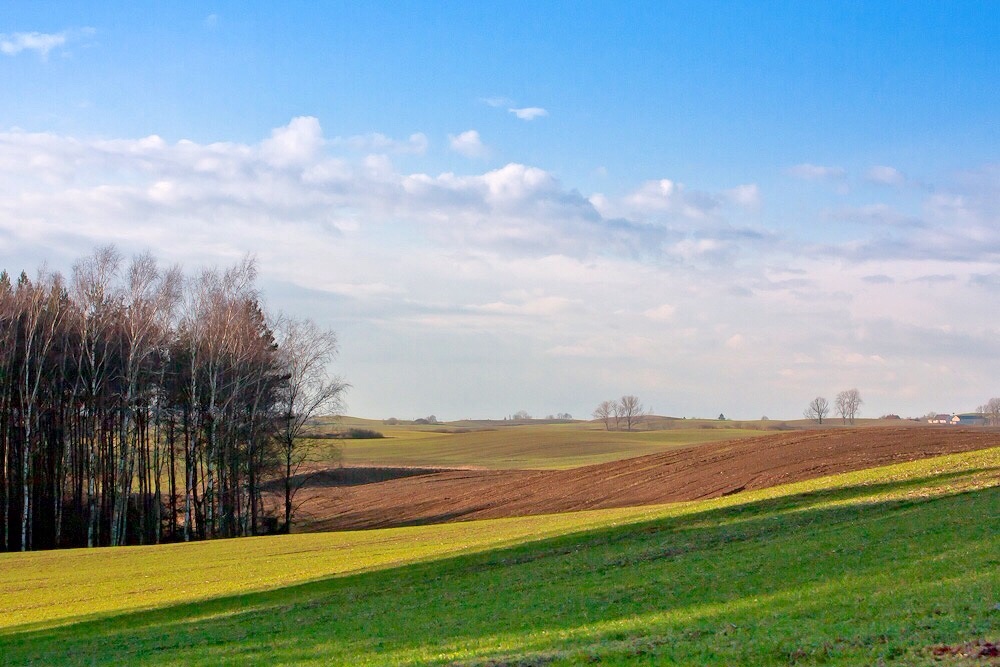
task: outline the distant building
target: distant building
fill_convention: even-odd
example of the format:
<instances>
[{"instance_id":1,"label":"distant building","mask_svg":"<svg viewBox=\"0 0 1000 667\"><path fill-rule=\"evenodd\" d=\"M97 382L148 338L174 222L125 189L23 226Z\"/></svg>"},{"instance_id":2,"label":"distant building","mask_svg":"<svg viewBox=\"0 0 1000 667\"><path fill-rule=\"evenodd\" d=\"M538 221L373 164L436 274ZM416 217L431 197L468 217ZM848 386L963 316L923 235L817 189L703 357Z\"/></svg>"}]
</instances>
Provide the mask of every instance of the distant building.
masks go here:
<instances>
[{"instance_id":1,"label":"distant building","mask_svg":"<svg viewBox=\"0 0 1000 667\"><path fill-rule=\"evenodd\" d=\"M938 414L928 418L928 423L935 424L957 425L968 426L981 426L986 425L986 420L984 416L978 413L965 413L961 414Z\"/></svg>"},{"instance_id":2,"label":"distant building","mask_svg":"<svg viewBox=\"0 0 1000 667\"><path fill-rule=\"evenodd\" d=\"M985 426L987 422L986 418L982 414L976 413L965 413L957 415L959 425L968 426Z\"/></svg>"},{"instance_id":3,"label":"distant building","mask_svg":"<svg viewBox=\"0 0 1000 667\"><path fill-rule=\"evenodd\" d=\"M938 414L928 419L928 423L935 424L958 424L958 415Z\"/></svg>"}]
</instances>

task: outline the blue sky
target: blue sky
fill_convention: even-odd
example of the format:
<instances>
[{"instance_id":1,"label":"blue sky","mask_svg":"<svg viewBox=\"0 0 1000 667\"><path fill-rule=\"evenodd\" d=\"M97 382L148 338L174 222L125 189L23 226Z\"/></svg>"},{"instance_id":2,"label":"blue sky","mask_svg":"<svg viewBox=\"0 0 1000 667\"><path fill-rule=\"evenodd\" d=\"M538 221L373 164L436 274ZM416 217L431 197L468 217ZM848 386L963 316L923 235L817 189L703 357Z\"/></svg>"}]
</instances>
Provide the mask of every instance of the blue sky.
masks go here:
<instances>
[{"instance_id":1,"label":"blue sky","mask_svg":"<svg viewBox=\"0 0 1000 667\"><path fill-rule=\"evenodd\" d=\"M1000 10L995 3L268 3L164 4L25 3L4 8L0 31L0 261L11 270L48 264L65 272L87 248L114 240L128 253L148 248L191 269L254 253L271 306L316 319L341 333L340 370L353 385L348 411L366 416L498 417L518 411L586 415L599 400L635 392L660 414L797 417L812 396L858 386L868 413L968 410L999 393L1000 324L986 304L1000 286L1000 160L998 144Z\"/></svg>"}]
</instances>

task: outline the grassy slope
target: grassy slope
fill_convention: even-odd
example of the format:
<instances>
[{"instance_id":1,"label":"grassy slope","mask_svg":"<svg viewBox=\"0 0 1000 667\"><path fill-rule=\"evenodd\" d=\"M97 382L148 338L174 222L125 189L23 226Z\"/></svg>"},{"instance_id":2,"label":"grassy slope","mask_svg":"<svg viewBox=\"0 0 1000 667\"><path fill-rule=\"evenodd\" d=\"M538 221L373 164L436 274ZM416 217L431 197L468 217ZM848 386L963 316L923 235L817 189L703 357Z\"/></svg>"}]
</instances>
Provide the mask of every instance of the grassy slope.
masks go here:
<instances>
[{"instance_id":1,"label":"grassy slope","mask_svg":"<svg viewBox=\"0 0 1000 667\"><path fill-rule=\"evenodd\" d=\"M603 664L874 664L881 659L906 664L935 664L927 646L1000 637L1000 535L996 522L1000 512L1000 448L822 479L701 503L356 533L293 536L190 545L0 556L0 663L181 663L464 664L575 664L599 657ZM280 587L250 594L241 590ZM97 577L90 590L80 585Z\"/></svg>"},{"instance_id":2,"label":"grassy slope","mask_svg":"<svg viewBox=\"0 0 1000 667\"><path fill-rule=\"evenodd\" d=\"M364 464L445 467L480 467L492 469L563 469L655 453L674 447L761 435L761 430L729 428L694 428L631 432L607 431L593 424L584 423L504 426L495 429L447 433L438 432L449 427L377 426L365 425L361 428L374 428L387 435L384 439L336 441L344 464ZM345 421L345 426L361 425L359 420Z\"/></svg>"}]
</instances>

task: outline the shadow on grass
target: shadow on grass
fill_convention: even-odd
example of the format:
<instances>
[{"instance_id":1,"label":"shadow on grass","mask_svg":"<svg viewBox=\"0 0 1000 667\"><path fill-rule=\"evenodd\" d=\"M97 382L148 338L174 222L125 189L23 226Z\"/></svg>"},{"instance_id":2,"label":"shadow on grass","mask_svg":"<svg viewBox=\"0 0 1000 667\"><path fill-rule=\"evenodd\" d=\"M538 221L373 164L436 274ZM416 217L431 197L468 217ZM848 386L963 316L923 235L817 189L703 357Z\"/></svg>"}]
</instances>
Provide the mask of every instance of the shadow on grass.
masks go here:
<instances>
[{"instance_id":1,"label":"shadow on grass","mask_svg":"<svg viewBox=\"0 0 1000 667\"><path fill-rule=\"evenodd\" d=\"M273 590L218 598L145 611L79 619L57 627L21 626L0 631L0 664L117 663L158 663L317 659L336 661L356 653L381 654L481 642L501 632L523 633L556 632L685 606L721 604L745 598L823 584L843 576L868 577L883 571L889 561L916 545L937 554L954 546L946 540L926 536L957 530L970 542L985 536L1000 496L998 488L927 498L907 498L822 507L818 506L946 485L998 467L811 492L572 534L496 550L370 572L332 577ZM791 561L814 558L809 568L781 569L781 559ZM839 549L828 549L829 543L857 552L848 564ZM747 562L757 563L758 571L748 572Z\"/></svg>"}]
</instances>

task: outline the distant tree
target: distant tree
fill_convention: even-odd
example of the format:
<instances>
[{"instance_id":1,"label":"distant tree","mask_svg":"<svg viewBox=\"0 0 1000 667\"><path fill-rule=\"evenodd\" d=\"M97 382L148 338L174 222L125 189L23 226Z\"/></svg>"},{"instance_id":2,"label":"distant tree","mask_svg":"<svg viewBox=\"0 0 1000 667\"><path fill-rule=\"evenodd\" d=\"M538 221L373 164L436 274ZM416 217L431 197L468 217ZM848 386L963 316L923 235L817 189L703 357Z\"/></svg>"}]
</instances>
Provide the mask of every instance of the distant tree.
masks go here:
<instances>
[{"instance_id":1,"label":"distant tree","mask_svg":"<svg viewBox=\"0 0 1000 667\"><path fill-rule=\"evenodd\" d=\"M620 423L623 416L623 408L620 402L616 401L611 401L611 407L612 411L615 421L615 430L620 430Z\"/></svg>"},{"instance_id":2,"label":"distant tree","mask_svg":"<svg viewBox=\"0 0 1000 667\"><path fill-rule=\"evenodd\" d=\"M720 414L718 418L719 421L725 421L726 419L724 413L720 413Z\"/></svg>"},{"instance_id":3,"label":"distant tree","mask_svg":"<svg viewBox=\"0 0 1000 667\"><path fill-rule=\"evenodd\" d=\"M525 410L520 410L513 415L514 420L528 420L532 419L531 415Z\"/></svg>"},{"instance_id":4,"label":"distant tree","mask_svg":"<svg viewBox=\"0 0 1000 667\"><path fill-rule=\"evenodd\" d=\"M619 400L618 404L620 407L621 418L625 421L626 430L631 431L643 414L643 406L640 400L635 395L625 395Z\"/></svg>"},{"instance_id":5,"label":"distant tree","mask_svg":"<svg viewBox=\"0 0 1000 667\"><path fill-rule=\"evenodd\" d=\"M829 413L829 404L827 399L818 396L811 401L804 412L804 416L808 419L812 419L822 425L823 418Z\"/></svg>"},{"instance_id":6,"label":"distant tree","mask_svg":"<svg viewBox=\"0 0 1000 667\"><path fill-rule=\"evenodd\" d=\"M615 411L613 406L613 402L605 400L598 405L592 413L595 418L600 420L604 423L606 430L611 431L611 421L615 415Z\"/></svg>"},{"instance_id":7,"label":"distant tree","mask_svg":"<svg viewBox=\"0 0 1000 667\"><path fill-rule=\"evenodd\" d=\"M1000 397L991 398L983 407L982 413L989 425L997 426L1000 425Z\"/></svg>"},{"instance_id":8,"label":"distant tree","mask_svg":"<svg viewBox=\"0 0 1000 667\"><path fill-rule=\"evenodd\" d=\"M573 416L569 413L564 412L562 413L558 413L557 416L558 419L571 420Z\"/></svg>"},{"instance_id":9,"label":"distant tree","mask_svg":"<svg viewBox=\"0 0 1000 667\"><path fill-rule=\"evenodd\" d=\"M845 423L850 422L853 426L855 417L863 403L859 391L855 388L842 391L837 394L835 402L837 412L842 418Z\"/></svg>"}]
</instances>

